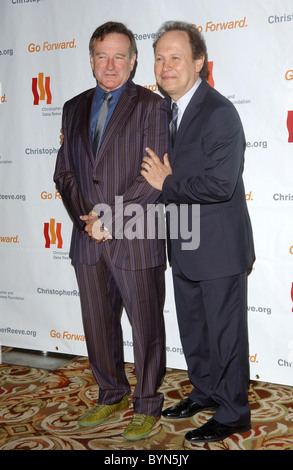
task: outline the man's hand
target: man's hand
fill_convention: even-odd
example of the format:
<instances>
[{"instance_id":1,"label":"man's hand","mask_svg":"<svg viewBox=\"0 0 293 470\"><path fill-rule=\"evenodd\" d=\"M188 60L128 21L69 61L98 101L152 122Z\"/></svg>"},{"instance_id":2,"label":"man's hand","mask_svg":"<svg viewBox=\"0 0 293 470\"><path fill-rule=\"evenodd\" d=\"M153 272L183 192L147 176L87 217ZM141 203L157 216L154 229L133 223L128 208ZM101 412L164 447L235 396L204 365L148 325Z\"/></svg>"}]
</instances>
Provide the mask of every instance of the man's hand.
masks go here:
<instances>
[{"instance_id":1,"label":"man's hand","mask_svg":"<svg viewBox=\"0 0 293 470\"><path fill-rule=\"evenodd\" d=\"M63 129L60 129L60 146L62 146L64 140L64 136Z\"/></svg>"},{"instance_id":2,"label":"man's hand","mask_svg":"<svg viewBox=\"0 0 293 470\"><path fill-rule=\"evenodd\" d=\"M103 229L102 223L96 212L92 211L87 215L81 216L80 215L80 219L84 221L86 225L84 230L87 232L90 237L98 243L100 243L107 240L112 239L112 235L108 231Z\"/></svg>"},{"instance_id":3,"label":"man's hand","mask_svg":"<svg viewBox=\"0 0 293 470\"><path fill-rule=\"evenodd\" d=\"M169 162L168 156L166 153L163 158L163 164L157 155L150 149L146 148L148 155L143 158L141 174L151 186L160 191L162 191L163 184L165 179L168 175L172 174L172 169Z\"/></svg>"}]
</instances>

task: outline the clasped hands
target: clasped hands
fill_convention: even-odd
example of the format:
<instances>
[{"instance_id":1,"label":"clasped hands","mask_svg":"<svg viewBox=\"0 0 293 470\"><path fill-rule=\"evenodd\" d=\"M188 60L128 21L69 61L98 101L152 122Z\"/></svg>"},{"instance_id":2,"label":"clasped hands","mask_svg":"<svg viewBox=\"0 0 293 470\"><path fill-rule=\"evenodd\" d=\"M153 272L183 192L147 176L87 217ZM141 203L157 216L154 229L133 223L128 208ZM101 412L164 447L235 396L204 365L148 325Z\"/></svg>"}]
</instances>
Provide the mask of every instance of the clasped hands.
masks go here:
<instances>
[{"instance_id":1,"label":"clasped hands","mask_svg":"<svg viewBox=\"0 0 293 470\"><path fill-rule=\"evenodd\" d=\"M143 159L141 174L151 186L160 191L162 191L163 185L165 179L168 175L172 174L172 169L170 165L167 153L163 156L163 163L159 158L151 149L147 147L146 150L148 156L145 156Z\"/></svg>"},{"instance_id":2,"label":"clasped hands","mask_svg":"<svg viewBox=\"0 0 293 470\"><path fill-rule=\"evenodd\" d=\"M84 221L86 225L84 229L93 240L98 244L107 240L112 239L112 237L109 231L103 228L103 224L102 224L101 220L96 212L92 210L88 215L84 215L80 216L80 219Z\"/></svg>"}]
</instances>

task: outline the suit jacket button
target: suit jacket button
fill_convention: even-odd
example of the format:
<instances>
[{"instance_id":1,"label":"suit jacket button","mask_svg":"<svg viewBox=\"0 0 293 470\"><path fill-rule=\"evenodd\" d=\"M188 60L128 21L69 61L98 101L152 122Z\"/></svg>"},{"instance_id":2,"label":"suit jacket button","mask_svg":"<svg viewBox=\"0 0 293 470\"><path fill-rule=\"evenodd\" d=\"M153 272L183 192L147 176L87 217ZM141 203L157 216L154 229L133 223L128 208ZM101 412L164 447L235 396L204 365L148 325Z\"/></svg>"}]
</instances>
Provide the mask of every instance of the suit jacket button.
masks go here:
<instances>
[{"instance_id":1,"label":"suit jacket button","mask_svg":"<svg viewBox=\"0 0 293 470\"><path fill-rule=\"evenodd\" d=\"M100 183L99 182L99 180L97 179L93 179L93 183L96 184Z\"/></svg>"}]
</instances>

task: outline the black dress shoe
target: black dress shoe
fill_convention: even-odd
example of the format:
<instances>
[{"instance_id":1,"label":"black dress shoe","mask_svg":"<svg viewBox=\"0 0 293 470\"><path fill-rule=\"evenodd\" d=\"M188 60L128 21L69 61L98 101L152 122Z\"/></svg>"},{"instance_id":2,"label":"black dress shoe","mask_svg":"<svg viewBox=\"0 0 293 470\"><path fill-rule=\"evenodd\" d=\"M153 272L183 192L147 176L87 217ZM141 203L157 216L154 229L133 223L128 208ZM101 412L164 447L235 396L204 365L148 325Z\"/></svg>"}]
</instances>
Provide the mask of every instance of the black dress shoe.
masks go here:
<instances>
[{"instance_id":1,"label":"black dress shoe","mask_svg":"<svg viewBox=\"0 0 293 470\"><path fill-rule=\"evenodd\" d=\"M172 419L178 419L187 418L191 417L197 413L204 410L216 410L218 404L212 404L209 406L202 406L195 403L189 398L181 400L178 404L165 409L162 413L162 416Z\"/></svg>"},{"instance_id":2,"label":"black dress shoe","mask_svg":"<svg viewBox=\"0 0 293 470\"><path fill-rule=\"evenodd\" d=\"M247 432L252 428L250 424L242 426L237 427L224 425L218 422L212 418L199 428L188 432L185 437L188 441L192 443L203 442L215 442L223 440L228 437L232 435L237 433L241 434Z\"/></svg>"}]
</instances>

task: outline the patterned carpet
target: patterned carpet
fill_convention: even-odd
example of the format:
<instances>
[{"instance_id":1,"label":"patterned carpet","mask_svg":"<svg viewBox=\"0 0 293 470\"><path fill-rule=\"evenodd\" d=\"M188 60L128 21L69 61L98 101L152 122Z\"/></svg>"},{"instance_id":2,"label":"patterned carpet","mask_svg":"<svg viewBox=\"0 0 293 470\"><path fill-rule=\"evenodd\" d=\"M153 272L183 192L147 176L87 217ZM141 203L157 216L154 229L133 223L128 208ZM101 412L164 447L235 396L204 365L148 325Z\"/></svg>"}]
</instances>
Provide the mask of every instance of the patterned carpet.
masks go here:
<instances>
[{"instance_id":1,"label":"patterned carpet","mask_svg":"<svg viewBox=\"0 0 293 470\"><path fill-rule=\"evenodd\" d=\"M131 418L132 406L121 414L114 415L101 425L90 429L80 429L77 423L79 416L95 402L98 388L89 367L87 357L77 357L67 364L53 372L39 369L17 366L0 365L0 450L93 450L116 451L120 450L177 451L206 450L293 450L293 387L251 381L249 396L252 414L252 431L242 435L236 435L217 443L192 445L183 438L186 432L204 423L212 415L206 412L184 421L168 421L163 418L158 421L151 436L147 439L133 443L125 441L122 437L122 432ZM189 393L190 387L186 372L168 369L161 390L165 396L165 406L169 406ZM133 364L125 364L131 386L135 385L135 376Z\"/></svg>"}]
</instances>

